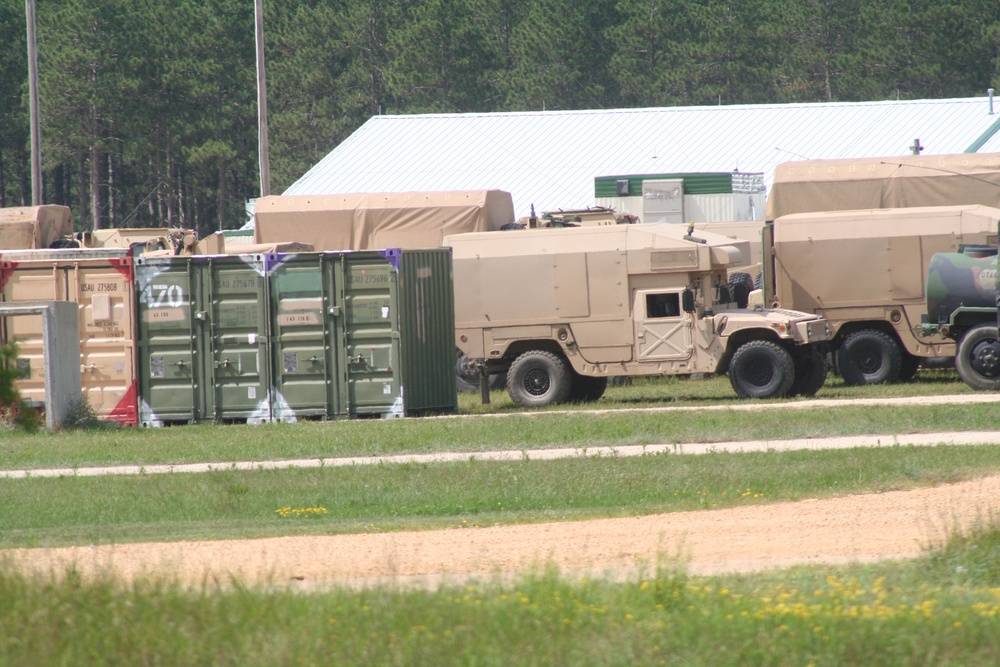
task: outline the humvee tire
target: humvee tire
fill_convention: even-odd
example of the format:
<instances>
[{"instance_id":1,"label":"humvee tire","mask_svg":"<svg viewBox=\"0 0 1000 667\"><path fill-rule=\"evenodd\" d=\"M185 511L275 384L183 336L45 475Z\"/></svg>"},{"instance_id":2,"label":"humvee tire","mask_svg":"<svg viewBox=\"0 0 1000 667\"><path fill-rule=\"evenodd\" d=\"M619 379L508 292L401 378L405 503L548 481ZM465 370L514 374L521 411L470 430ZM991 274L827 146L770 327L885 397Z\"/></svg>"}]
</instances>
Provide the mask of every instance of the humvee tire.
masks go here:
<instances>
[{"instance_id":1,"label":"humvee tire","mask_svg":"<svg viewBox=\"0 0 1000 667\"><path fill-rule=\"evenodd\" d=\"M963 335L959 341L955 361L955 367L961 379L974 389L987 391L1000 389L1000 341L998 341L998 330L996 326L988 323L982 323L972 328Z\"/></svg>"},{"instance_id":2,"label":"humvee tire","mask_svg":"<svg viewBox=\"0 0 1000 667\"><path fill-rule=\"evenodd\" d=\"M524 407L539 407L567 402L572 386L572 370L567 361L561 356L548 351L532 350L521 354L512 363L507 374L508 392L515 404Z\"/></svg>"},{"instance_id":3,"label":"humvee tire","mask_svg":"<svg viewBox=\"0 0 1000 667\"><path fill-rule=\"evenodd\" d=\"M737 395L743 398L776 398L788 395L795 377L794 363L790 354L781 346L771 341L755 340L741 345L734 354L730 362L729 373L730 382Z\"/></svg>"},{"instance_id":4,"label":"humvee tire","mask_svg":"<svg viewBox=\"0 0 1000 667\"><path fill-rule=\"evenodd\" d=\"M748 304L749 293L754 289L754 282L749 273L741 272L736 272L731 275L728 280L728 286L731 297L736 304L738 308L746 308Z\"/></svg>"},{"instance_id":5,"label":"humvee tire","mask_svg":"<svg viewBox=\"0 0 1000 667\"><path fill-rule=\"evenodd\" d=\"M902 354L901 370L897 380L900 382L909 382L913 379L921 365L922 358L911 354L904 350Z\"/></svg>"},{"instance_id":6,"label":"humvee tire","mask_svg":"<svg viewBox=\"0 0 1000 667\"><path fill-rule=\"evenodd\" d=\"M456 375L456 387L459 392L466 391L480 391L480 373L469 362L468 357L459 350L457 350L456 363L455 367ZM489 377L489 389L501 389L505 384L505 374L491 374Z\"/></svg>"},{"instance_id":7,"label":"humvee tire","mask_svg":"<svg viewBox=\"0 0 1000 667\"><path fill-rule=\"evenodd\" d=\"M814 396L825 383L828 369L825 357L814 346L809 346L805 349L794 353L793 358L795 376L789 392L790 396Z\"/></svg>"},{"instance_id":8,"label":"humvee tire","mask_svg":"<svg viewBox=\"0 0 1000 667\"><path fill-rule=\"evenodd\" d=\"M902 350L896 340L886 333L872 329L865 329L854 332L846 337L837 354L837 362L839 373L847 385L859 385L889 383L899 380L902 363Z\"/></svg>"},{"instance_id":9,"label":"humvee tire","mask_svg":"<svg viewBox=\"0 0 1000 667\"><path fill-rule=\"evenodd\" d=\"M592 402L598 400L604 395L608 382L608 378L604 376L598 377L580 375L574 371L571 375L571 387L568 400L572 402Z\"/></svg>"}]
</instances>

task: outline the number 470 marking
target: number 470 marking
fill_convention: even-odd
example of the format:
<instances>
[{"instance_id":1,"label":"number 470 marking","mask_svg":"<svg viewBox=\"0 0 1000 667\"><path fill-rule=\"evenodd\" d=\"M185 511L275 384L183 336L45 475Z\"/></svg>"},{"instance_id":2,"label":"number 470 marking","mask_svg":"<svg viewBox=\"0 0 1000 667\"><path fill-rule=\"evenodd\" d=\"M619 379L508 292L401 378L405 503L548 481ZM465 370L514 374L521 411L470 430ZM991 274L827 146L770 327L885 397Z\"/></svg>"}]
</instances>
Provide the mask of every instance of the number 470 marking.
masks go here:
<instances>
[{"instance_id":1,"label":"number 470 marking","mask_svg":"<svg viewBox=\"0 0 1000 667\"><path fill-rule=\"evenodd\" d=\"M184 293L182 288L177 285L154 284L148 287L149 293L149 297L147 301L150 308L171 307L179 307L183 305L184 301Z\"/></svg>"}]
</instances>

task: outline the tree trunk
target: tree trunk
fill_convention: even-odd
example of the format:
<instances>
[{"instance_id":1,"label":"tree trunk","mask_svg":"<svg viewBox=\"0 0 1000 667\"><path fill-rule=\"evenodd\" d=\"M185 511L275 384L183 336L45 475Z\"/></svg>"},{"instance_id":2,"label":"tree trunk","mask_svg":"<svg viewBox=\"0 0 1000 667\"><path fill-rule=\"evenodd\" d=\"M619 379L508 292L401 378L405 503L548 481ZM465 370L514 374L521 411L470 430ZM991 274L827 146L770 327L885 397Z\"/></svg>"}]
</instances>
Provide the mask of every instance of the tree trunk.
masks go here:
<instances>
[{"instance_id":1,"label":"tree trunk","mask_svg":"<svg viewBox=\"0 0 1000 667\"><path fill-rule=\"evenodd\" d=\"M87 214L88 208L87 182L86 177L87 172L86 167L86 154L82 152L78 154L78 189L80 202L79 205L79 213L81 230L86 229L90 226L90 221Z\"/></svg>"},{"instance_id":2,"label":"tree trunk","mask_svg":"<svg viewBox=\"0 0 1000 667\"><path fill-rule=\"evenodd\" d=\"M225 205L227 197L226 178L226 171L224 161L220 161L219 168L219 181L218 190L217 213L217 218L218 230L225 230L226 214L226 207Z\"/></svg>"},{"instance_id":3,"label":"tree trunk","mask_svg":"<svg viewBox=\"0 0 1000 667\"><path fill-rule=\"evenodd\" d=\"M108 227L115 227L116 213L115 176L113 155L110 152L107 157L108 164L107 179L108 216Z\"/></svg>"},{"instance_id":4,"label":"tree trunk","mask_svg":"<svg viewBox=\"0 0 1000 667\"><path fill-rule=\"evenodd\" d=\"M100 153L95 141L92 140L92 144L89 150L90 154L89 167L90 191L90 212L94 230L102 228L102 224L100 212Z\"/></svg>"}]
</instances>

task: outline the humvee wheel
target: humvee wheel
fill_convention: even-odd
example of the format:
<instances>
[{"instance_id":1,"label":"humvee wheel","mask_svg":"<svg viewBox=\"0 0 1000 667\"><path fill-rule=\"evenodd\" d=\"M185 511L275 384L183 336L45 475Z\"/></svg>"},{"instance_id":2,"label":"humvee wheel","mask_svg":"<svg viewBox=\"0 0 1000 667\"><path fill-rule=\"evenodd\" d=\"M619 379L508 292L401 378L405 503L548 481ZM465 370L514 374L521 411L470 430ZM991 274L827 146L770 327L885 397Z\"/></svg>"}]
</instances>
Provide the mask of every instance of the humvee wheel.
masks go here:
<instances>
[{"instance_id":1,"label":"humvee wheel","mask_svg":"<svg viewBox=\"0 0 1000 667\"><path fill-rule=\"evenodd\" d=\"M827 376L827 366L825 356L812 346L808 346L803 350L797 350L793 357L795 376L789 394L793 396L814 396L824 384Z\"/></svg>"},{"instance_id":2,"label":"humvee wheel","mask_svg":"<svg viewBox=\"0 0 1000 667\"><path fill-rule=\"evenodd\" d=\"M901 369L898 378L898 382L908 382L912 381L921 365L922 358L911 354L907 351L904 351L902 356Z\"/></svg>"},{"instance_id":3,"label":"humvee wheel","mask_svg":"<svg viewBox=\"0 0 1000 667\"><path fill-rule=\"evenodd\" d=\"M457 350L456 363L455 367L456 371L456 384L458 392L467 391L479 391L480 387L480 374L474 363L461 350ZM505 383L505 374L490 374L488 387L491 389L499 389L503 387Z\"/></svg>"},{"instance_id":4,"label":"humvee wheel","mask_svg":"<svg viewBox=\"0 0 1000 667\"><path fill-rule=\"evenodd\" d=\"M787 396L794 381L795 373L794 365L791 355L779 345L770 341L756 340L744 344L737 349L730 362L729 371L730 382L738 396L745 398L773 398Z\"/></svg>"},{"instance_id":5,"label":"humvee wheel","mask_svg":"<svg viewBox=\"0 0 1000 667\"><path fill-rule=\"evenodd\" d=\"M971 387L978 390L1000 390L1000 344L997 327L986 323L975 326L964 334L959 342L955 362L955 366L961 379Z\"/></svg>"},{"instance_id":6,"label":"humvee wheel","mask_svg":"<svg viewBox=\"0 0 1000 667\"><path fill-rule=\"evenodd\" d=\"M604 395L608 382L608 378L604 377L584 376L572 371L571 376L571 387L568 400L574 402L592 402L598 400Z\"/></svg>"},{"instance_id":7,"label":"humvee wheel","mask_svg":"<svg viewBox=\"0 0 1000 667\"><path fill-rule=\"evenodd\" d=\"M570 394L572 370L566 360L559 355L547 351L534 350L523 353L514 360L508 371L507 378L508 392L515 404L524 407L538 407L566 402Z\"/></svg>"},{"instance_id":8,"label":"humvee wheel","mask_svg":"<svg viewBox=\"0 0 1000 667\"><path fill-rule=\"evenodd\" d=\"M838 352L838 368L841 376L847 385L857 385L889 383L899 380L902 363L902 351L898 343L889 335L880 331L868 329L855 332L847 336Z\"/></svg>"}]
</instances>

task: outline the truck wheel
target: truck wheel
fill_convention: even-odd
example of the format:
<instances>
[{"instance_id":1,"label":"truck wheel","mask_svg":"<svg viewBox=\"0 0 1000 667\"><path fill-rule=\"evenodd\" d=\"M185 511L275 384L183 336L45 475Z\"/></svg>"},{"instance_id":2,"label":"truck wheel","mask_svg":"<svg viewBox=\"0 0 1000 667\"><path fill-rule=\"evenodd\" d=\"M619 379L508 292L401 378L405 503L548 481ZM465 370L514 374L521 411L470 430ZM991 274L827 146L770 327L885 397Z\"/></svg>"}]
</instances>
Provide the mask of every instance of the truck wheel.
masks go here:
<instances>
[{"instance_id":1,"label":"truck wheel","mask_svg":"<svg viewBox=\"0 0 1000 667\"><path fill-rule=\"evenodd\" d=\"M478 371L465 354L458 349L455 368L456 372L456 385L458 391L474 391L478 392L480 389L480 375ZM502 374L491 374L489 377L489 385L490 389L500 389L504 387L506 377Z\"/></svg>"},{"instance_id":2,"label":"truck wheel","mask_svg":"<svg viewBox=\"0 0 1000 667\"><path fill-rule=\"evenodd\" d=\"M572 382L568 400L572 402L592 402L598 400L604 395L608 382L608 378L604 377L584 376L572 371Z\"/></svg>"},{"instance_id":3,"label":"truck wheel","mask_svg":"<svg viewBox=\"0 0 1000 667\"><path fill-rule=\"evenodd\" d=\"M898 382L909 382L913 380L921 364L921 357L916 356L904 351L902 354L902 359L900 373L898 377Z\"/></svg>"},{"instance_id":4,"label":"truck wheel","mask_svg":"<svg viewBox=\"0 0 1000 667\"><path fill-rule=\"evenodd\" d=\"M565 402L569 396L571 388L571 369L567 361L559 355L546 351L534 350L523 353L515 359L508 370L507 379L508 391L514 403L523 407L538 407Z\"/></svg>"},{"instance_id":5,"label":"truck wheel","mask_svg":"<svg viewBox=\"0 0 1000 667\"><path fill-rule=\"evenodd\" d=\"M738 308L746 308L748 304L749 293L754 289L754 283L752 278L749 273L741 272L735 272L729 278L728 285L731 296Z\"/></svg>"},{"instance_id":6,"label":"truck wheel","mask_svg":"<svg viewBox=\"0 0 1000 667\"><path fill-rule=\"evenodd\" d=\"M469 358L458 349L456 357L455 369L456 375L456 383L458 391L479 391L479 374L470 362Z\"/></svg>"},{"instance_id":7,"label":"truck wheel","mask_svg":"<svg viewBox=\"0 0 1000 667\"><path fill-rule=\"evenodd\" d=\"M774 398L786 396L789 392L794 380L795 374L794 364L790 354L778 344L769 341L755 340L744 344L737 349L730 362L729 373L730 382L738 396L745 398Z\"/></svg>"},{"instance_id":8,"label":"truck wheel","mask_svg":"<svg viewBox=\"0 0 1000 667\"><path fill-rule=\"evenodd\" d=\"M789 394L793 396L814 396L825 383L828 371L825 356L811 345L802 350L797 350L795 355L793 355L795 376Z\"/></svg>"},{"instance_id":9,"label":"truck wheel","mask_svg":"<svg viewBox=\"0 0 1000 667\"><path fill-rule=\"evenodd\" d=\"M875 330L862 330L850 334L843 342L838 353L838 365L841 376L847 385L858 385L888 383L894 382L899 379L902 362L902 350L896 341L888 334Z\"/></svg>"},{"instance_id":10,"label":"truck wheel","mask_svg":"<svg viewBox=\"0 0 1000 667\"><path fill-rule=\"evenodd\" d=\"M955 362L955 366L961 379L976 390L1000 390L1000 344L997 327L986 322L974 327L964 334L959 342Z\"/></svg>"}]
</instances>

